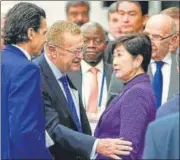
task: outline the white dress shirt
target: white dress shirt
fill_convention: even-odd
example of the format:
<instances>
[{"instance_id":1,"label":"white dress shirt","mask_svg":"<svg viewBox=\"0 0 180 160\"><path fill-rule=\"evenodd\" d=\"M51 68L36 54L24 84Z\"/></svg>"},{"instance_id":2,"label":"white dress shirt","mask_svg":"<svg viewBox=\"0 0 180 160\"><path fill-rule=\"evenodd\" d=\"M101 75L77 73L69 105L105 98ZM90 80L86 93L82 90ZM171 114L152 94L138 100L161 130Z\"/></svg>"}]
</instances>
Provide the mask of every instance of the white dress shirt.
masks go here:
<instances>
[{"instance_id":1,"label":"white dress shirt","mask_svg":"<svg viewBox=\"0 0 180 160\"><path fill-rule=\"evenodd\" d=\"M169 52L163 60L162 61L164 62L164 66L163 64L161 71L162 69L163 81L163 85L162 96L162 100L161 105L163 105L167 100L169 91L170 81L171 72L172 60L171 55ZM153 77L155 73L156 71L156 64L154 60L151 60L151 66Z\"/></svg>"},{"instance_id":2,"label":"white dress shirt","mask_svg":"<svg viewBox=\"0 0 180 160\"><path fill-rule=\"evenodd\" d=\"M65 96L67 98L62 84L59 80L59 77L60 79L63 75L60 71L56 66L56 65L53 64L47 56L45 52L44 54L45 58L55 77ZM78 91L75 90L69 87L69 89L72 95L73 100L75 104L77 115L78 113L78 117L79 119L81 124L80 115L79 100ZM96 154L96 150L98 142L98 139L96 139L93 146L91 153L90 158L94 158Z\"/></svg>"},{"instance_id":3,"label":"white dress shirt","mask_svg":"<svg viewBox=\"0 0 180 160\"><path fill-rule=\"evenodd\" d=\"M82 79L82 100L85 107L86 108L88 104L88 100L91 92L91 84L92 74L88 71L93 67L84 61L81 61ZM106 104L107 100L107 85L106 76L104 80L104 85L102 86L102 82L104 70L104 64L102 59L95 67L96 68L99 70L97 75L98 81L98 86L99 90L98 97L98 101L99 103L100 99L101 90L103 86L102 95L102 102L100 106L98 106L99 108L99 117L105 109ZM97 122L95 123L91 123L90 121L90 125L93 133L94 131L94 130L97 124Z\"/></svg>"}]
</instances>

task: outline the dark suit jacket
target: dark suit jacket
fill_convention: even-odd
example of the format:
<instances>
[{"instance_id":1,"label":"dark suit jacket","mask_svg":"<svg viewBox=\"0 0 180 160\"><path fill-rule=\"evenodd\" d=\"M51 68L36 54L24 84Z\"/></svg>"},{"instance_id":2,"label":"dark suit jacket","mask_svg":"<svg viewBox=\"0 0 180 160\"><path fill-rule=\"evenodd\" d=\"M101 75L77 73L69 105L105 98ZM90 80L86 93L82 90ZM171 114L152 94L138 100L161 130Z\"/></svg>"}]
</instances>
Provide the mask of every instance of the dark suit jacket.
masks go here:
<instances>
[{"instance_id":1,"label":"dark suit jacket","mask_svg":"<svg viewBox=\"0 0 180 160\"><path fill-rule=\"evenodd\" d=\"M69 109L67 101L53 73L45 59L44 55L42 55L36 59L35 58L35 63L39 65L41 73L42 83L42 94L44 101L45 112L46 122L46 127L48 132L56 145L51 148L51 152L57 160L64 159L70 160L79 159L83 157L85 158L89 158L95 139L94 137L87 136L74 131L78 131ZM80 104L80 115L82 128L84 134L91 135L91 132L88 120L87 119L85 111L83 106L81 100L79 100ZM73 85L69 79L68 80L71 88L76 89Z\"/></svg>"},{"instance_id":2,"label":"dark suit jacket","mask_svg":"<svg viewBox=\"0 0 180 160\"><path fill-rule=\"evenodd\" d=\"M45 145L45 119L44 117L42 100L40 86L40 75L38 67L27 59L23 52L16 47L9 45L8 44L1 53L2 58L1 73L2 100L1 115L2 138L1 147L2 159L51 159L52 157L49 152Z\"/></svg>"},{"instance_id":3,"label":"dark suit jacket","mask_svg":"<svg viewBox=\"0 0 180 160\"><path fill-rule=\"evenodd\" d=\"M145 147L143 157L143 159L161 159L166 160L164 159L175 160L179 160L180 158L179 150L180 152L179 143L179 113L178 113L165 117L163 117L151 123L148 127L147 133L146 134Z\"/></svg>"},{"instance_id":4,"label":"dark suit jacket","mask_svg":"<svg viewBox=\"0 0 180 160\"><path fill-rule=\"evenodd\" d=\"M82 100L82 73L81 68L79 71L73 72L68 73L68 75L72 82L78 90L80 94ZM109 84L110 84L111 77L113 70L113 69L112 65L105 63L104 62L104 67L106 78L107 85L107 89L109 88Z\"/></svg>"},{"instance_id":5,"label":"dark suit jacket","mask_svg":"<svg viewBox=\"0 0 180 160\"><path fill-rule=\"evenodd\" d=\"M179 74L177 70L177 67L176 58L173 54L171 57L172 57L172 61L170 77L170 82L168 96L168 100L172 98L173 96L179 92ZM123 86L123 82L121 80L117 79L114 73L113 72L112 77L109 88L108 95L108 105L114 97L118 95L121 90ZM150 76L151 81L152 79L153 78L151 68L149 64L148 73Z\"/></svg>"},{"instance_id":6,"label":"dark suit jacket","mask_svg":"<svg viewBox=\"0 0 180 160\"><path fill-rule=\"evenodd\" d=\"M119 96L116 97L103 113L99 121L95 131L95 137L100 138L115 138L124 137L124 139L133 142L133 150L129 156L121 156L122 160L127 159L127 160L136 159L141 160L144 147L144 143L146 128L147 130L148 123L154 120L156 111L155 104L155 99L152 87L150 81L148 74L143 74L136 77L126 84L122 90ZM97 159L109 159L109 158L98 155Z\"/></svg>"}]
</instances>

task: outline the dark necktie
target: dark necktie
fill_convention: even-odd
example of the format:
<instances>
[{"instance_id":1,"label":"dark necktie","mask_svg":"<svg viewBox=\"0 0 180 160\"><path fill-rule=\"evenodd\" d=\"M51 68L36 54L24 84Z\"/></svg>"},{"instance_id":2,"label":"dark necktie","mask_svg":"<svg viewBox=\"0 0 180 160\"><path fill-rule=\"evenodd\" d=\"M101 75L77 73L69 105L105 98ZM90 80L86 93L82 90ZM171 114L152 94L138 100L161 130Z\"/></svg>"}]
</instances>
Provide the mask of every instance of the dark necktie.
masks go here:
<instances>
[{"instance_id":1,"label":"dark necktie","mask_svg":"<svg viewBox=\"0 0 180 160\"><path fill-rule=\"evenodd\" d=\"M64 90L66 95L69 108L73 116L73 118L79 132L82 132L81 124L80 124L76 110L74 102L70 91L68 85L68 81L66 76L64 76L59 79L61 82L62 82Z\"/></svg>"},{"instance_id":2,"label":"dark necktie","mask_svg":"<svg viewBox=\"0 0 180 160\"><path fill-rule=\"evenodd\" d=\"M155 62L156 64L156 71L154 75L152 83L155 94L156 100L156 107L157 109L161 106L162 96L163 82L163 78L161 69L164 63L165 62L159 61Z\"/></svg>"}]
</instances>

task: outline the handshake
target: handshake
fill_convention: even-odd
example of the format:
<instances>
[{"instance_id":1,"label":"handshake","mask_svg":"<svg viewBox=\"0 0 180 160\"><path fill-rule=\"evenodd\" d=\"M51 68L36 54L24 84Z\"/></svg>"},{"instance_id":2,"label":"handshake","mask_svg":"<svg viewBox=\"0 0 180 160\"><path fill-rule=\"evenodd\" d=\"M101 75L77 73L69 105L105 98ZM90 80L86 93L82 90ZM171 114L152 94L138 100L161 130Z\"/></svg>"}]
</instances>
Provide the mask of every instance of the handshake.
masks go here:
<instances>
[{"instance_id":1,"label":"handshake","mask_svg":"<svg viewBox=\"0 0 180 160\"><path fill-rule=\"evenodd\" d=\"M115 159L121 159L120 156L122 156L129 155L132 150L133 150L132 146L132 142L126 141L122 139L124 138L115 139L111 139L107 138L109 139L99 139L96 150L96 153L98 153L104 156Z\"/></svg>"}]
</instances>

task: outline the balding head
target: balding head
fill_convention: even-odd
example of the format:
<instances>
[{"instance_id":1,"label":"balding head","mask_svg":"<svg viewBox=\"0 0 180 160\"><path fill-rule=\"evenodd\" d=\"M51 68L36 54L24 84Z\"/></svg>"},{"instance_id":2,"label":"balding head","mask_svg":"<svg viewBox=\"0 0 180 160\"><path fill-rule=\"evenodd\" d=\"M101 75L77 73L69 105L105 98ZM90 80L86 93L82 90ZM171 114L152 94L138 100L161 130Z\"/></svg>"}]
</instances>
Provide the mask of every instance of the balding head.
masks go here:
<instances>
[{"instance_id":1,"label":"balding head","mask_svg":"<svg viewBox=\"0 0 180 160\"><path fill-rule=\"evenodd\" d=\"M81 26L81 30L83 34L90 34L92 32L98 32L96 33L100 35L105 39L106 38L104 30L100 24L96 22L87 22L89 23L85 23L85 24Z\"/></svg>"},{"instance_id":2,"label":"balding head","mask_svg":"<svg viewBox=\"0 0 180 160\"><path fill-rule=\"evenodd\" d=\"M146 26L153 26L157 28L158 29L163 29L164 34L175 34L176 32L176 26L174 21L171 17L164 14L158 14L156 15L155 15L149 18L149 20L147 22Z\"/></svg>"},{"instance_id":3,"label":"balding head","mask_svg":"<svg viewBox=\"0 0 180 160\"><path fill-rule=\"evenodd\" d=\"M106 45L106 37L104 31L102 27L99 23L95 22L89 22L81 26L81 30L83 34L84 38L84 42L86 43L87 47L86 54L84 54L84 60L88 63L93 66L97 65L103 57L103 55Z\"/></svg>"},{"instance_id":4,"label":"balding head","mask_svg":"<svg viewBox=\"0 0 180 160\"><path fill-rule=\"evenodd\" d=\"M175 40L176 26L174 20L170 17L166 15L162 14L152 16L147 22L146 25L144 32L150 36L152 43L152 58L156 61L162 61L166 56L169 52L170 47L172 46L176 39Z\"/></svg>"}]
</instances>

